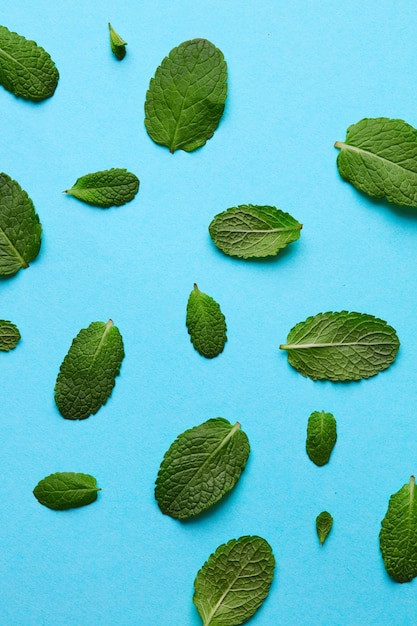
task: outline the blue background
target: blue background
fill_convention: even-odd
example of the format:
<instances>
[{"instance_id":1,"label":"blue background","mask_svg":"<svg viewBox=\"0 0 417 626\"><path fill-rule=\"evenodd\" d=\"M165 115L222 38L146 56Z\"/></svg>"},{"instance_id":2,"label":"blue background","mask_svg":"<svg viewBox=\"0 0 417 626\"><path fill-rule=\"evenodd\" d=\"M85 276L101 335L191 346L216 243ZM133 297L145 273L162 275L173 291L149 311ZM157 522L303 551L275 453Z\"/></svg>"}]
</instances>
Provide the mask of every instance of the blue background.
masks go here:
<instances>
[{"instance_id":1,"label":"blue background","mask_svg":"<svg viewBox=\"0 0 417 626\"><path fill-rule=\"evenodd\" d=\"M416 301L417 211L371 200L341 180L337 172L335 141L344 139L347 127L365 117L398 117L417 127L417 79L416 6L413 0L288 1L160 0L144 3L123 0L94 2L6 0L0 6L0 23L37 42L50 53L61 73L55 96L35 106L0 89L1 134L0 169L18 181L33 199L44 229L41 253L28 269L0 283L0 317L17 323L23 339L14 352L0 355L0 559L1 585L0 624L7 626L115 625L196 626L202 623L192 602L194 575L219 544L245 534L259 534L271 542L277 561L276 576L267 601L251 621L252 626L291 625L409 625L417 618L416 582L400 585L389 580L380 557L378 536L389 498L417 471ZM164 56L177 44L196 37L206 37L223 51L229 68L229 92L225 114L212 140L195 153L171 153L149 140L143 125L143 105L149 81ZM215 509L186 524L162 515L153 498L154 483L163 454L179 433L216 415L241 423L251 442L250 461L235 490ZM395 365L368 381L349 384L314 383L294 371L278 348L293 325L318 312L345 309L374 314L396 327L402 345ZM53 390L59 366L79 328L111 317L124 337L126 356L111 399L96 415L80 423L63 420L54 405ZM207 228L215 214L242 203L276 205L304 223L301 239L273 260L245 262L224 256L212 245ZM223 355L207 361L193 350L185 326L185 306L194 282L218 301L228 320L228 341ZM102 211L61 194L81 175L112 167L127 167L141 179L140 193L129 205ZM93 473L102 489L96 504L76 510L57 513L39 505L31 493L39 479L57 470ZM338 440L329 465L318 469L305 454L306 424L312 410L333 411L338 423ZM315 533L315 516L325 508L334 515L334 530L321 549ZM110 54L107 21L128 41L126 60L119 63Z\"/></svg>"}]
</instances>

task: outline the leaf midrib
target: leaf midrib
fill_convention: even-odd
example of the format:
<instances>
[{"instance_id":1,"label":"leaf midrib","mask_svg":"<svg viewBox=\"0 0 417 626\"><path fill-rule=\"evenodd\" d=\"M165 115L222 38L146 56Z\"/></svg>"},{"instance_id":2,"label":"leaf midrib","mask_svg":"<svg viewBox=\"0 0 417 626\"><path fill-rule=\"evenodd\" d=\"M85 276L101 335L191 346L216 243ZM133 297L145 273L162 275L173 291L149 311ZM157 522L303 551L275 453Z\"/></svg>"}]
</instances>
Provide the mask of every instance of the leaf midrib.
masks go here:
<instances>
[{"instance_id":1,"label":"leaf midrib","mask_svg":"<svg viewBox=\"0 0 417 626\"><path fill-rule=\"evenodd\" d=\"M296 349L304 349L317 348L336 347L363 346L368 347L373 346L392 345L392 341L381 342L383 341L373 342L364 342L358 341L356 342L342 342L328 343L324 343L294 344L282 344L278 347L283 350Z\"/></svg>"},{"instance_id":2,"label":"leaf midrib","mask_svg":"<svg viewBox=\"0 0 417 626\"><path fill-rule=\"evenodd\" d=\"M342 142L335 142L335 147L341 150L346 149L361 154L374 157L374 158L379 160L390 165L398 168L403 171L413 175L417 176L417 173L413 170L412 170L392 161L370 151L353 145Z\"/></svg>"},{"instance_id":3,"label":"leaf midrib","mask_svg":"<svg viewBox=\"0 0 417 626\"><path fill-rule=\"evenodd\" d=\"M12 255L20 261L21 265L23 268L27 268L29 264L28 263L21 255L17 249L11 241L2 227L0 225L0 232L4 237L8 245L12 251Z\"/></svg>"},{"instance_id":4,"label":"leaf midrib","mask_svg":"<svg viewBox=\"0 0 417 626\"><path fill-rule=\"evenodd\" d=\"M0 48L0 54L1 54L7 59L22 67L22 68L30 74L39 82L39 78L36 73L32 71L31 67L26 65L22 63L17 59L9 54L4 49Z\"/></svg>"}]
</instances>

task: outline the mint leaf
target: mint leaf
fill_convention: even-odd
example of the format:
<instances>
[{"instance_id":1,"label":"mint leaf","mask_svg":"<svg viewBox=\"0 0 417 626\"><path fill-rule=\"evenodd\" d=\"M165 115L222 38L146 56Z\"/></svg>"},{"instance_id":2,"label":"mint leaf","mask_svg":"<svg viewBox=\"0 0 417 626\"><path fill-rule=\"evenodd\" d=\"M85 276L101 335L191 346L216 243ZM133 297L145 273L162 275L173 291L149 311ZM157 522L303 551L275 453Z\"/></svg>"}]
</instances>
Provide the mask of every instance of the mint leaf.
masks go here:
<instances>
[{"instance_id":1,"label":"mint leaf","mask_svg":"<svg viewBox=\"0 0 417 626\"><path fill-rule=\"evenodd\" d=\"M54 94L59 78L59 73L49 54L34 42L14 32L9 31L5 26L0 26L0 83L3 87L17 96L34 101L40 101L50 97Z\"/></svg>"},{"instance_id":2,"label":"mint leaf","mask_svg":"<svg viewBox=\"0 0 417 626\"><path fill-rule=\"evenodd\" d=\"M215 245L223 252L228 255L246 259L253 257L257 258L275 255L290 243L299 239L302 225L290 215L272 206L242 205L229 209L215 216L209 227L209 233Z\"/></svg>"},{"instance_id":3,"label":"mint leaf","mask_svg":"<svg viewBox=\"0 0 417 626\"><path fill-rule=\"evenodd\" d=\"M337 437L336 428L336 421L333 415L324 411L318 412L312 412L308 420L306 446L306 450L309 457L317 466L322 466L328 463L332 451L336 442Z\"/></svg>"},{"instance_id":4,"label":"mint leaf","mask_svg":"<svg viewBox=\"0 0 417 626\"><path fill-rule=\"evenodd\" d=\"M30 262L38 255L41 243L41 236L42 228L32 201L19 184L4 173L0 173L0 276L11 276L22 268L27 268Z\"/></svg>"},{"instance_id":5,"label":"mint leaf","mask_svg":"<svg viewBox=\"0 0 417 626\"><path fill-rule=\"evenodd\" d=\"M196 515L207 509L217 502L234 487L246 465L250 449L248 439L237 422L233 427L225 418L213 418L179 435L165 454L158 473L155 490L155 497L162 512L174 518L185 519Z\"/></svg>"},{"instance_id":6,"label":"mint leaf","mask_svg":"<svg viewBox=\"0 0 417 626\"><path fill-rule=\"evenodd\" d=\"M111 49L114 55L118 60L122 60L126 54L126 48L127 42L117 33L109 22L108 25L109 29L110 41Z\"/></svg>"},{"instance_id":7,"label":"mint leaf","mask_svg":"<svg viewBox=\"0 0 417 626\"><path fill-rule=\"evenodd\" d=\"M9 321L4 320L0 320L0 351L8 351L15 348L21 337L20 333L16 325Z\"/></svg>"},{"instance_id":8,"label":"mint leaf","mask_svg":"<svg viewBox=\"0 0 417 626\"><path fill-rule=\"evenodd\" d=\"M321 545L325 542L332 528L333 524L333 517L327 511L323 511L317 516L316 521L316 529L319 540Z\"/></svg>"},{"instance_id":9,"label":"mint leaf","mask_svg":"<svg viewBox=\"0 0 417 626\"><path fill-rule=\"evenodd\" d=\"M348 381L368 378L389 367L395 359L400 345L395 330L384 321L371 315L353 312L342 311L317 314L298 324L289 332L286 345L281 345L280 349L287 350L289 363L303 375L315 380Z\"/></svg>"},{"instance_id":10,"label":"mint leaf","mask_svg":"<svg viewBox=\"0 0 417 626\"><path fill-rule=\"evenodd\" d=\"M172 50L157 69L155 75L151 80L145 103L145 124L147 132L154 142L168 147L172 153L178 149L190 152L204 145L213 135L223 113L227 92L227 67L222 52L206 39L195 39L184 42Z\"/></svg>"},{"instance_id":11,"label":"mint leaf","mask_svg":"<svg viewBox=\"0 0 417 626\"><path fill-rule=\"evenodd\" d=\"M97 486L96 479L92 476L88 474L69 472L57 472L46 477L39 482L33 491L36 498L41 504L51 509L58 510L63 510L80 507L94 502L97 498L97 493L100 489Z\"/></svg>"},{"instance_id":12,"label":"mint leaf","mask_svg":"<svg viewBox=\"0 0 417 626\"><path fill-rule=\"evenodd\" d=\"M91 173L78 178L76 182L71 189L66 190L65 192L88 204L102 208L107 208L113 206L120 206L132 201L139 189L139 180L134 174L129 172L125 169L117 168Z\"/></svg>"},{"instance_id":13,"label":"mint leaf","mask_svg":"<svg viewBox=\"0 0 417 626\"><path fill-rule=\"evenodd\" d=\"M409 484L405 484L401 489L390 497L387 512L381 524L380 539L380 547L386 570L392 579L400 583L408 582L417 576L417 489L414 476L411 476Z\"/></svg>"},{"instance_id":14,"label":"mint leaf","mask_svg":"<svg viewBox=\"0 0 417 626\"><path fill-rule=\"evenodd\" d=\"M337 165L341 176L360 190L373 197L380 198L385 198L389 201L398 205L407 205L417 208L417 130L402 120L382 118L366 118L348 128L345 142L336 142L334 146L341 150L337 159Z\"/></svg>"},{"instance_id":15,"label":"mint leaf","mask_svg":"<svg viewBox=\"0 0 417 626\"><path fill-rule=\"evenodd\" d=\"M194 584L195 590L193 600L203 621L203 626L238 626L253 616L267 596L273 579L275 564L275 560L270 546L266 540L258 536L243 536L220 546L209 558L197 574Z\"/></svg>"},{"instance_id":16,"label":"mint leaf","mask_svg":"<svg viewBox=\"0 0 417 626\"><path fill-rule=\"evenodd\" d=\"M115 378L119 373L124 354L123 340L117 328L110 319L107 323L101 322L93 322L87 329L82 329L74 339L68 353L62 362L55 386L55 401L62 416L68 419L84 419L97 412L110 396L115 383Z\"/></svg>"},{"instance_id":17,"label":"mint leaf","mask_svg":"<svg viewBox=\"0 0 417 626\"><path fill-rule=\"evenodd\" d=\"M219 355L223 350L227 340L226 331L226 321L218 303L210 296L200 291L195 283L194 288L189 297L187 306L186 325L194 348L203 356L207 358L213 358Z\"/></svg>"}]
</instances>

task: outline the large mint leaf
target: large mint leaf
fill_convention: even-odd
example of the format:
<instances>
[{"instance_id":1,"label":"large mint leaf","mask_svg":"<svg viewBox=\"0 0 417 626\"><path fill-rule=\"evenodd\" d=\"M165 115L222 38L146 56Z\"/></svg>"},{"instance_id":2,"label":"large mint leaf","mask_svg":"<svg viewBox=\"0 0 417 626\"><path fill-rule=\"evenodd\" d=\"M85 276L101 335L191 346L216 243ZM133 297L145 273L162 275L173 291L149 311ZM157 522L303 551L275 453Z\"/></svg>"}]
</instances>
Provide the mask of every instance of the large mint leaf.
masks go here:
<instances>
[{"instance_id":1,"label":"large mint leaf","mask_svg":"<svg viewBox=\"0 0 417 626\"><path fill-rule=\"evenodd\" d=\"M190 294L187 305L186 324L194 348L203 356L207 358L213 358L219 355L223 350L227 340L226 331L226 321L218 303L210 296L199 290L195 283L194 288Z\"/></svg>"},{"instance_id":2,"label":"large mint leaf","mask_svg":"<svg viewBox=\"0 0 417 626\"><path fill-rule=\"evenodd\" d=\"M50 97L54 94L59 78L59 73L49 54L34 42L14 32L9 31L5 26L0 26L0 84L15 95L33 101L40 101Z\"/></svg>"},{"instance_id":3,"label":"large mint leaf","mask_svg":"<svg viewBox=\"0 0 417 626\"><path fill-rule=\"evenodd\" d=\"M387 368L394 361L400 345L395 330L384 321L371 315L353 312L342 311L317 314L298 324L289 332L286 345L281 345L280 349L287 350L289 363L303 375L315 380L347 381L370 377Z\"/></svg>"},{"instance_id":4,"label":"large mint leaf","mask_svg":"<svg viewBox=\"0 0 417 626\"><path fill-rule=\"evenodd\" d=\"M337 166L342 177L360 190L373 197L380 198L385 198L389 201L398 205L407 205L417 208L417 130L402 120L381 117L377 118L364 119L348 128L345 142L336 142L335 146L340 149L337 161Z\"/></svg>"},{"instance_id":5,"label":"large mint leaf","mask_svg":"<svg viewBox=\"0 0 417 626\"><path fill-rule=\"evenodd\" d=\"M409 484L405 484L401 489L390 497L387 511L382 523L380 534L380 547L386 570L395 581L402 583L411 581L417 574L417 489L414 476L411 476Z\"/></svg>"},{"instance_id":6,"label":"large mint leaf","mask_svg":"<svg viewBox=\"0 0 417 626\"><path fill-rule=\"evenodd\" d=\"M168 147L171 152L180 149L190 152L204 145L212 136L218 125L223 112L227 93L227 67L222 52L206 39L195 39L183 43L173 49L156 70L155 77L151 79L145 102L145 125L148 133L154 142Z\"/></svg>"},{"instance_id":7,"label":"large mint leaf","mask_svg":"<svg viewBox=\"0 0 417 626\"><path fill-rule=\"evenodd\" d=\"M156 483L155 496L162 512L175 518L184 519L197 515L217 502L234 487L245 467L250 449L248 439L238 423L233 426L224 418L214 418L184 432L175 440L166 453L160 467Z\"/></svg>"},{"instance_id":8,"label":"large mint leaf","mask_svg":"<svg viewBox=\"0 0 417 626\"><path fill-rule=\"evenodd\" d=\"M38 255L41 243L41 236L42 228L32 201L20 185L6 174L0 172L0 276L9 276L15 274L19 269L28 267L29 263Z\"/></svg>"},{"instance_id":9,"label":"large mint leaf","mask_svg":"<svg viewBox=\"0 0 417 626\"><path fill-rule=\"evenodd\" d=\"M257 258L275 255L283 248L300 237L301 224L290 215L272 206L242 205L229 209L215 216L209 227L209 233L215 245L227 255L243 258Z\"/></svg>"},{"instance_id":10,"label":"large mint leaf","mask_svg":"<svg viewBox=\"0 0 417 626\"><path fill-rule=\"evenodd\" d=\"M69 472L57 472L46 477L39 482L33 491L34 495L41 504L55 510L63 510L80 507L94 502L97 498L97 493L100 489L97 486L96 479L92 476L88 474Z\"/></svg>"},{"instance_id":11,"label":"large mint leaf","mask_svg":"<svg viewBox=\"0 0 417 626\"><path fill-rule=\"evenodd\" d=\"M270 546L266 540L257 536L243 536L236 540L232 540L218 547L199 571L194 582L195 590L193 600L203 621L203 626L239 626L248 620L259 608L268 594L273 579L275 564L275 560Z\"/></svg>"},{"instance_id":12,"label":"large mint leaf","mask_svg":"<svg viewBox=\"0 0 417 626\"><path fill-rule=\"evenodd\" d=\"M87 329L82 329L74 339L68 353L62 362L55 386L55 401L62 416L68 419L84 419L97 412L110 396L124 356L123 340L117 328L110 319L107 323L101 322L93 322Z\"/></svg>"},{"instance_id":13,"label":"large mint leaf","mask_svg":"<svg viewBox=\"0 0 417 626\"><path fill-rule=\"evenodd\" d=\"M20 333L16 325L9 321L4 320L0 320L0 351L8 351L15 348L21 337Z\"/></svg>"},{"instance_id":14,"label":"large mint leaf","mask_svg":"<svg viewBox=\"0 0 417 626\"><path fill-rule=\"evenodd\" d=\"M139 180L136 175L121 168L112 168L112 169L91 173L78 178L72 188L64 192L88 204L102 208L107 208L113 206L120 206L132 201L139 189Z\"/></svg>"},{"instance_id":15,"label":"large mint leaf","mask_svg":"<svg viewBox=\"0 0 417 626\"><path fill-rule=\"evenodd\" d=\"M336 426L336 421L333 414L323 411L316 411L311 414L308 420L306 444L306 450L309 457L317 466L322 466L328 463L332 451L336 442L337 437Z\"/></svg>"}]
</instances>

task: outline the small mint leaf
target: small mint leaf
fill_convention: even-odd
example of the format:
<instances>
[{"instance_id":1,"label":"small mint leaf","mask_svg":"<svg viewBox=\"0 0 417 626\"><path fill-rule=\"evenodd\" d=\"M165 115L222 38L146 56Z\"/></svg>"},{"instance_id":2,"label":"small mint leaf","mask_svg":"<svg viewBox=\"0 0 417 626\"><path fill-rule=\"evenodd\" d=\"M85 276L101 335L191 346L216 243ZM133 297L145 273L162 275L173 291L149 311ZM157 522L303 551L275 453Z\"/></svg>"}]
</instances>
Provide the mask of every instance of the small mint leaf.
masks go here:
<instances>
[{"instance_id":1,"label":"small mint leaf","mask_svg":"<svg viewBox=\"0 0 417 626\"><path fill-rule=\"evenodd\" d=\"M226 331L227 330L225 318L218 303L210 296L199 290L195 283L194 288L190 294L187 305L186 324L191 341L195 349L203 356L207 358L213 358L219 355L223 350L227 340Z\"/></svg>"},{"instance_id":2,"label":"small mint leaf","mask_svg":"<svg viewBox=\"0 0 417 626\"><path fill-rule=\"evenodd\" d=\"M114 55L118 60L122 60L126 54L126 48L127 42L117 33L109 22L108 25L109 29L110 41L111 49Z\"/></svg>"},{"instance_id":3,"label":"small mint leaf","mask_svg":"<svg viewBox=\"0 0 417 626\"><path fill-rule=\"evenodd\" d=\"M136 175L120 168L112 168L112 169L91 173L78 178L74 186L64 192L88 204L102 208L108 208L112 206L120 206L132 201L139 189L140 182Z\"/></svg>"},{"instance_id":4,"label":"small mint leaf","mask_svg":"<svg viewBox=\"0 0 417 626\"><path fill-rule=\"evenodd\" d=\"M320 412L316 411L311 414L308 420L306 446L306 450L309 457L316 465L321 466L327 464L337 439L336 426L336 421L332 413Z\"/></svg>"},{"instance_id":5,"label":"small mint leaf","mask_svg":"<svg viewBox=\"0 0 417 626\"><path fill-rule=\"evenodd\" d=\"M332 528L333 524L333 517L327 511L323 511L317 516L316 521L316 529L319 540L321 545L323 545L327 538Z\"/></svg>"},{"instance_id":6,"label":"small mint leaf","mask_svg":"<svg viewBox=\"0 0 417 626\"><path fill-rule=\"evenodd\" d=\"M51 509L58 510L64 510L84 506L94 502L97 498L97 493L100 489L97 486L96 479L92 476L88 474L69 472L57 472L46 477L39 482L33 491L36 498L41 504Z\"/></svg>"}]
</instances>

